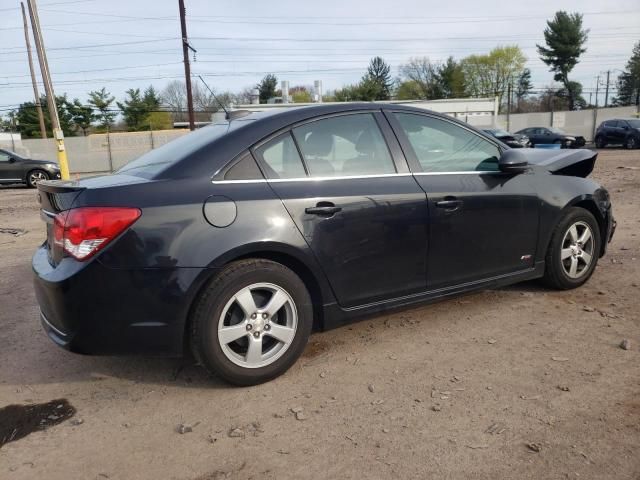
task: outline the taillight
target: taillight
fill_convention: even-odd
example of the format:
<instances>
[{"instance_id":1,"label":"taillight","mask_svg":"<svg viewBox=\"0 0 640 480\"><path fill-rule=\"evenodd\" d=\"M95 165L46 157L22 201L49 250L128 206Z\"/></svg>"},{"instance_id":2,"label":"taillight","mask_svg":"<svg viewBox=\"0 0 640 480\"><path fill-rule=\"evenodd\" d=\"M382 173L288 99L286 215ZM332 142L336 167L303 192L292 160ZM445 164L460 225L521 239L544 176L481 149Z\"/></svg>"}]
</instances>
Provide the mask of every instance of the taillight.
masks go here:
<instances>
[{"instance_id":1,"label":"taillight","mask_svg":"<svg viewBox=\"0 0 640 480\"><path fill-rule=\"evenodd\" d=\"M86 260L106 246L111 241L137 220L141 214L140 209L125 207L83 207L60 212L54 219L53 237L56 247L61 248L67 253L78 260Z\"/></svg>"}]
</instances>

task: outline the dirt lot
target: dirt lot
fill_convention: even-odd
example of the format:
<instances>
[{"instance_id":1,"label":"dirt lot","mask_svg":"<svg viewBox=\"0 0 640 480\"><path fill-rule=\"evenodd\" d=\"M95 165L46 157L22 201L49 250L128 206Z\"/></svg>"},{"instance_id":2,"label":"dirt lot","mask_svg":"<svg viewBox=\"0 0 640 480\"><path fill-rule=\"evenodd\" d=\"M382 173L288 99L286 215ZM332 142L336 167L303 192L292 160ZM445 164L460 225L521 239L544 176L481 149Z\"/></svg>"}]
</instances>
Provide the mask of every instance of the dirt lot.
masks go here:
<instances>
[{"instance_id":1,"label":"dirt lot","mask_svg":"<svg viewBox=\"0 0 640 480\"><path fill-rule=\"evenodd\" d=\"M42 332L31 284L30 255L43 239L44 227L38 217L34 192L23 188L0 188L0 226L27 230L22 236L0 232L0 406L66 399L78 410L73 419L0 447L0 479L202 479L289 478L394 478L640 479L640 152L611 151L601 152L594 177L611 190L618 224L617 235L588 285L573 292L554 292L529 283L403 311L313 336L304 356L286 375L266 385L243 389L230 387L184 360L82 357L57 348ZM182 423L194 428L182 435L175 430ZM630 339L630 351L618 347L624 338ZM301 409L298 420L291 410Z\"/></svg>"}]
</instances>

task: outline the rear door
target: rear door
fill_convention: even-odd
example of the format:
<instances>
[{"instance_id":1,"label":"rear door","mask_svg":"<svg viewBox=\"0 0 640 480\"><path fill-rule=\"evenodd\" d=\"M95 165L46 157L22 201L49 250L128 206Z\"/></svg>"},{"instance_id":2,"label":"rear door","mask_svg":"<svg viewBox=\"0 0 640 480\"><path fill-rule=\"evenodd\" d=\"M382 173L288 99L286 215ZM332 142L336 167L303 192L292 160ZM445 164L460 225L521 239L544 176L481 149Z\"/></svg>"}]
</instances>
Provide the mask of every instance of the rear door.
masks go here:
<instances>
[{"instance_id":1,"label":"rear door","mask_svg":"<svg viewBox=\"0 0 640 480\"><path fill-rule=\"evenodd\" d=\"M619 122L615 120L606 121L605 128L607 142L612 143L619 143L620 139L618 131Z\"/></svg>"},{"instance_id":2,"label":"rear door","mask_svg":"<svg viewBox=\"0 0 640 480\"><path fill-rule=\"evenodd\" d=\"M263 143L252 150L271 186L279 196L321 265L341 307L351 307L423 291L426 287L425 273L427 244L426 223L427 213L426 196L410 173L389 125L379 111L366 111L322 117L297 126Z\"/></svg>"},{"instance_id":3,"label":"rear door","mask_svg":"<svg viewBox=\"0 0 640 480\"><path fill-rule=\"evenodd\" d=\"M429 246L427 266L427 286L431 290L507 274L532 268L536 249L538 226L538 200L527 174L506 174L498 170L499 147L491 141L469 129L440 117L398 111L388 115L418 181L427 194L429 214Z\"/></svg>"}]
</instances>

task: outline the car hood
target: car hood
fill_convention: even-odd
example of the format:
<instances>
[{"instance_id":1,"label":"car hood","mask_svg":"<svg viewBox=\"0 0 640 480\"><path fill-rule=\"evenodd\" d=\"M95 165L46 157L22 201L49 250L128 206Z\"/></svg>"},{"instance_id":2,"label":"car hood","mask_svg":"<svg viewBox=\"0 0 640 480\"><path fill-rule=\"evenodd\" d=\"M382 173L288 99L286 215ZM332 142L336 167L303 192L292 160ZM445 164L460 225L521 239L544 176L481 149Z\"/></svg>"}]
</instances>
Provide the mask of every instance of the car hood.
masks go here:
<instances>
[{"instance_id":1,"label":"car hood","mask_svg":"<svg viewBox=\"0 0 640 480\"><path fill-rule=\"evenodd\" d=\"M577 176L586 178L593 170L598 153L588 149L566 150L526 149L521 149L520 154L524 156L529 164L543 167L555 174L571 176Z\"/></svg>"},{"instance_id":2,"label":"car hood","mask_svg":"<svg viewBox=\"0 0 640 480\"><path fill-rule=\"evenodd\" d=\"M42 160L28 159L24 159L24 162L27 163L34 165L54 165L58 168L58 163L57 161L49 160Z\"/></svg>"}]
</instances>

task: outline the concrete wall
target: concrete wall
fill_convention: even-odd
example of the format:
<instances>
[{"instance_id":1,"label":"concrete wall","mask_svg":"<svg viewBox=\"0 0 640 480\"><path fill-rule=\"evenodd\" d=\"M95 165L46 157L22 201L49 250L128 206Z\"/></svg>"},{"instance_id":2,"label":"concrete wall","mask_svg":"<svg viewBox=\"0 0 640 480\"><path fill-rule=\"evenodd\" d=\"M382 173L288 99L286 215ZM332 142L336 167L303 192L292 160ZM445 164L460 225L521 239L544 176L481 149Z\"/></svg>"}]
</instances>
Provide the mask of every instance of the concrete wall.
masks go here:
<instances>
[{"instance_id":1,"label":"concrete wall","mask_svg":"<svg viewBox=\"0 0 640 480\"><path fill-rule=\"evenodd\" d=\"M514 132L529 127L546 127L553 126L565 130L566 132L584 136L587 141L593 141L593 137L595 130L599 124L608 119L626 117L633 117L637 115L637 110L635 106L630 107L601 108L597 110L568 111L536 113L511 114L507 123L507 115L498 115L496 118L496 126Z\"/></svg>"},{"instance_id":2,"label":"concrete wall","mask_svg":"<svg viewBox=\"0 0 640 480\"><path fill-rule=\"evenodd\" d=\"M188 130L166 130L150 132L133 132L90 135L86 137L65 137L65 145L71 173L81 174L111 172L145 153L189 132ZM38 159L56 160L57 156L55 141L51 139L23 139L15 149L18 154L22 154ZM0 139L0 145L10 149L12 148L11 142L5 142Z\"/></svg>"},{"instance_id":3,"label":"concrete wall","mask_svg":"<svg viewBox=\"0 0 640 480\"><path fill-rule=\"evenodd\" d=\"M636 115L636 107L620 107L595 110L517 114L510 115L508 126L506 115L496 115L492 112L484 110L492 107L492 101L477 99L474 106L453 102L406 102L419 108L434 109L434 104L438 104L437 110L455 117L477 127L484 128L497 126L514 132L527 127L542 126L554 126L585 137L588 141L592 141L595 127L605 120L618 117L630 117ZM65 139L71 174L89 174L111 172L143 154L190 132L186 130L164 130L151 132L133 132L90 135L86 137L70 137ZM56 160L56 147L53 139L14 139L0 137L0 146L37 159ZM468 111L461 111L465 107Z\"/></svg>"}]
</instances>

